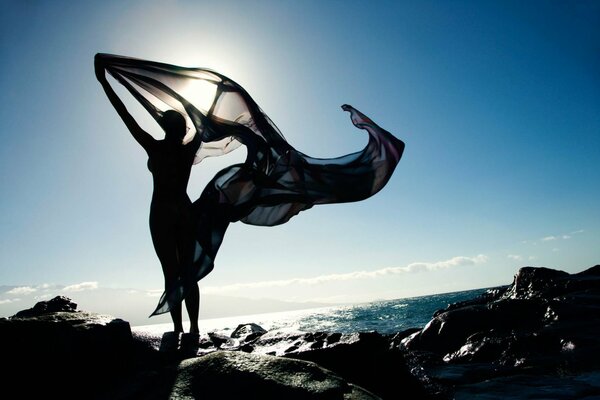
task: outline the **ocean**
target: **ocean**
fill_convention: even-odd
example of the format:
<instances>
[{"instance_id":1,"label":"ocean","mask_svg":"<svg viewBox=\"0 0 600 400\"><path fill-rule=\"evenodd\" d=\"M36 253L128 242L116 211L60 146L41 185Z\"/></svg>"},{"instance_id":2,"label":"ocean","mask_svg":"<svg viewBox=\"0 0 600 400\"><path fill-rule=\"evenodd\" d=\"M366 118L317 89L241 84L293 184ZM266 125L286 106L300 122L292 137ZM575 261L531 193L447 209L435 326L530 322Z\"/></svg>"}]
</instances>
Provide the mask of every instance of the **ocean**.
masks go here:
<instances>
[{"instance_id":1,"label":"ocean","mask_svg":"<svg viewBox=\"0 0 600 400\"><path fill-rule=\"evenodd\" d=\"M212 332L228 335L240 324L255 323L269 331L276 330L295 332L314 332L319 331L348 333L366 331L376 331L383 334L391 334L405 329L424 326L431 318L435 311L444 308L452 303L471 299L485 292L487 289L472 290L399 299L349 305L343 305L294 311L270 313L200 320L200 334L206 334ZM156 334L172 330L172 323L132 327L132 331L137 331Z\"/></svg>"}]
</instances>

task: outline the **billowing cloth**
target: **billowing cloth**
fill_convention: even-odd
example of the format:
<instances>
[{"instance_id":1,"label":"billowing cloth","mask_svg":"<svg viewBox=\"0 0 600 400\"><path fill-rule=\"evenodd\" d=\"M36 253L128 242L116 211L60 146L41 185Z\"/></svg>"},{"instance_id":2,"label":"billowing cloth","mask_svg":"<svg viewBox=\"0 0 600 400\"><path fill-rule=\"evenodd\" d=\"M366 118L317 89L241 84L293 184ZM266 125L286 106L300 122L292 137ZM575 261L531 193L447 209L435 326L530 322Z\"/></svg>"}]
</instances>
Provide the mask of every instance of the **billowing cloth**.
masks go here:
<instances>
[{"instance_id":1,"label":"billowing cloth","mask_svg":"<svg viewBox=\"0 0 600 400\"><path fill-rule=\"evenodd\" d=\"M331 159L312 158L294 149L284 138L278 129L244 89L232 80L214 71L201 68L188 68L125 57L102 54L106 70L132 94L158 122L166 109L175 109L185 116L190 129L184 141L190 141L194 134L201 135L202 142L195 159L195 164L206 157L226 154L243 144L247 147L247 161L223 169L213 178L193 205L196 230L196 246L193 265L185 268L185 272L178 282L164 292L153 315L165 313L185 298L189 287L207 275L213 268L215 258L229 223L239 221L252 225L271 226L285 223L296 214L315 205L358 201L374 195L388 182L404 151L404 143L348 104L341 107L351 115L352 123L369 134L369 142L362 151Z\"/></svg>"}]
</instances>

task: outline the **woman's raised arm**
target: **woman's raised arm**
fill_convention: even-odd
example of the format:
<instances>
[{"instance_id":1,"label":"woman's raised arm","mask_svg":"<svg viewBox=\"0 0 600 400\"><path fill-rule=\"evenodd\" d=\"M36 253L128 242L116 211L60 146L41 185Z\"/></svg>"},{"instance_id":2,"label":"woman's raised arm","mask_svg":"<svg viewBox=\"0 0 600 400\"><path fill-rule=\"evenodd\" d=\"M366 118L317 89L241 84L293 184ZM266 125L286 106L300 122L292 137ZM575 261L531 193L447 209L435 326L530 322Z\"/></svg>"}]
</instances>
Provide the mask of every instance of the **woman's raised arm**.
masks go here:
<instances>
[{"instance_id":1,"label":"woman's raised arm","mask_svg":"<svg viewBox=\"0 0 600 400\"><path fill-rule=\"evenodd\" d=\"M102 85L108 98L115 109L124 122L127 127L136 141L147 151L148 153L152 145L157 141L152 136L142 129L128 111L107 80L106 75L106 71L100 57L96 55L94 64L96 76L98 80Z\"/></svg>"}]
</instances>

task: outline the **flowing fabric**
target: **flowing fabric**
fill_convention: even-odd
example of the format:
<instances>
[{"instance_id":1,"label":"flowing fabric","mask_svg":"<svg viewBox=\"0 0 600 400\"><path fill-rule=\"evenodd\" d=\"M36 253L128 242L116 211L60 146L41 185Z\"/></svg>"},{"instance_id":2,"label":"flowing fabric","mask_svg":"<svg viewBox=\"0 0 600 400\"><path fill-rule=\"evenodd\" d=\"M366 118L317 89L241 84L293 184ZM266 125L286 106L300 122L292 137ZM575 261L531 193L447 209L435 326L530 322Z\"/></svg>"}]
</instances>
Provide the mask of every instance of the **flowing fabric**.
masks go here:
<instances>
[{"instance_id":1,"label":"flowing fabric","mask_svg":"<svg viewBox=\"0 0 600 400\"><path fill-rule=\"evenodd\" d=\"M178 282L166 288L153 315L165 313L185 298L189 288L212 271L217 253L229 223L239 221L252 225L271 226L282 224L300 212L315 205L359 201L374 195L388 182L404 151L404 143L348 104L341 107L350 113L352 123L369 134L369 142L362 151L331 159L312 158L294 149L284 138L279 130L242 87L229 78L209 69L189 68L113 55L101 54L107 71L130 92L158 122L167 109L175 109L184 115L190 129L183 142L188 142L197 134L202 139L194 164L206 157L223 155L243 145L247 148L247 161L223 169L211 180L197 200L192 203L196 229L194 263L185 269Z\"/></svg>"}]
</instances>

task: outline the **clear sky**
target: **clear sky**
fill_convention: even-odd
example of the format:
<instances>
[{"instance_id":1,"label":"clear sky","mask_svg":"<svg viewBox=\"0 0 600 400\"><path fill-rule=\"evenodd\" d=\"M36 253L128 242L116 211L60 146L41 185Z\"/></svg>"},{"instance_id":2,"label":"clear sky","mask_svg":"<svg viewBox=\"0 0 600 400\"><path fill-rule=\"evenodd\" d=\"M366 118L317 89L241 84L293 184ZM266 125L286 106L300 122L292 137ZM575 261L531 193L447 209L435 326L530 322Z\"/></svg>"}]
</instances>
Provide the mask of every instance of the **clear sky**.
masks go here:
<instances>
[{"instance_id":1,"label":"clear sky","mask_svg":"<svg viewBox=\"0 0 600 400\"><path fill-rule=\"evenodd\" d=\"M545 266L576 272L600 262L600 1L373 1L105 1L99 2L3 0L0 25L0 284L42 292L43 285L65 285L81 289L128 288L161 292L162 272L150 240L148 220L152 183L144 151L135 143L94 78L93 55L100 51L187 66L209 67L231 77L247 89L295 148L314 157L334 157L359 150L367 143L367 134L354 128L339 105L350 103L406 142L405 154L389 184L374 197L359 203L316 207L301 214L284 226L269 228L231 224L212 273L201 284L201 293L297 301L350 302L444 292L509 283L519 266ZM242 148L226 160L209 160L194 167L189 192L193 199L223 163L244 158ZM131 100L126 103L152 133L160 132ZM16 302L24 289L0 294L0 303Z\"/></svg>"}]
</instances>

